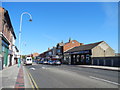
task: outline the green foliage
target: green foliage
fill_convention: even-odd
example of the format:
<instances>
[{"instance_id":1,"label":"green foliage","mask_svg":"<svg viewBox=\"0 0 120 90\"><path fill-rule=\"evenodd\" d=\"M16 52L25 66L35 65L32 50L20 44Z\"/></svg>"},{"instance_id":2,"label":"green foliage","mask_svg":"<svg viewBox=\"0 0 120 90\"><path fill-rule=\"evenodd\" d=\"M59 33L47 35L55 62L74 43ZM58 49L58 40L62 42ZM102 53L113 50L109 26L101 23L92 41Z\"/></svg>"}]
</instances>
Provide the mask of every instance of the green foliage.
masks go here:
<instances>
[{"instance_id":1,"label":"green foliage","mask_svg":"<svg viewBox=\"0 0 120 90\"><path fill-rule=\"evenodd\" d=\"M22 55L22 59L25 59L27 57L24 55Z\"/></svg>"}]
</instances>

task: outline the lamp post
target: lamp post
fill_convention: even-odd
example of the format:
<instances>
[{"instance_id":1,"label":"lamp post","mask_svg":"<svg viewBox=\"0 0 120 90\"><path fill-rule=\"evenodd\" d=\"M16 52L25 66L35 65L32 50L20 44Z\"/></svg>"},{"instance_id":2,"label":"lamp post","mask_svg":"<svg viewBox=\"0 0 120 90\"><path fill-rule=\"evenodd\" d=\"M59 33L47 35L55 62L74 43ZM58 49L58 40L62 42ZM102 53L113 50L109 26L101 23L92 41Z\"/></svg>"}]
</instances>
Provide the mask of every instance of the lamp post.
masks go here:
<instances>
[{"instance_id":1,"label":"lamp post","mask_svg":"<svg viewBox=\"0 0 120 90\"><path fill-rule=\"evenodd\" d=\"M30 13L26 12L23 12L21 15L20 21L20 25L19 36L19 61L21 57L20 56L21 52L20 49L21 49L20 44L21 42L20 43L21 39L21 35L22 25L22 18L24 14L26 14L30 16L29 22L30 21L32 21L32 17Z\"/></svg>"}]
</instances>

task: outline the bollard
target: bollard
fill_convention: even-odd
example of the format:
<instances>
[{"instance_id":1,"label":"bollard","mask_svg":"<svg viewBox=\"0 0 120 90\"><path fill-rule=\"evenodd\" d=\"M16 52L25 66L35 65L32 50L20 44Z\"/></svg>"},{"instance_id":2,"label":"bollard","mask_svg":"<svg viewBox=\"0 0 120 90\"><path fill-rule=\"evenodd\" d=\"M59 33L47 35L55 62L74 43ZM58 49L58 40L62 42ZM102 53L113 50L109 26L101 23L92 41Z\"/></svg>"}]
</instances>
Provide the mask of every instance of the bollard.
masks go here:
<instances>
[{"instance_id":1,"label":"bollard","mask_svg":"<svg viewBox=\"0 0 120 90\"><path fill-rule=\"evenodd\" d=\"M19 68L21 63L20 58L18 58L18 66Z\"/></svg>"}]
</instances>

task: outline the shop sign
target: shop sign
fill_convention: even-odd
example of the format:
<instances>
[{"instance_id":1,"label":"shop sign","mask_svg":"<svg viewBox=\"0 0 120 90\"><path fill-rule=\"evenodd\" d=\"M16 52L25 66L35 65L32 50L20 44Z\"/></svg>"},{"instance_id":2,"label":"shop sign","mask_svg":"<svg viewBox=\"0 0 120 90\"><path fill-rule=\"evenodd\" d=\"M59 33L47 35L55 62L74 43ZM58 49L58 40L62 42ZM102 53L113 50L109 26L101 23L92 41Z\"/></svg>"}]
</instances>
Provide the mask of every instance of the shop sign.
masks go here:
<instances>
[{"instance_id":1,"label":"shop sign","mask_svg":"<svg viewBox=\"0 0 120 90\"><path fill-rule=\"evenodd\" d=\"M2 39L2 44L7 47L10 46L3 40Z\"/></svg>"},{"instance_id":2,"label":"shop sign","mask_svg":"<svg viewBox=\"0 0 120 90\"><path fill-rule=\"evenodd\" d=\"M85 50L85 51L73 52L70 54L79 54L90 53L90 50Z\"/></svg>"}]
</instances>

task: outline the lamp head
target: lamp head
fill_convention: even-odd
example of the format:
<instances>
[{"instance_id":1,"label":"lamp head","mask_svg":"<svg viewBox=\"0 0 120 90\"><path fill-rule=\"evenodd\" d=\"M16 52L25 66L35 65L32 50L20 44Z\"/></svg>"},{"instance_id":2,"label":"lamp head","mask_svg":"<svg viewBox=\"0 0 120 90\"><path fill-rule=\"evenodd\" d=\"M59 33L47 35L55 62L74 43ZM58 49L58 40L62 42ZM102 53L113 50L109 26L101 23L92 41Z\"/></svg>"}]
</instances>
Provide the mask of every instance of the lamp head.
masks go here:
<instances>
[{"instance_id":1,"label":"lamp head","mask_svg":"<svg viewBox=\"0 0 120 90\"><path fill-rule=\"evenodd\" d=\"M33 19L28 20L31 22L32 20Z\"/></svg>"}]
</instances>

